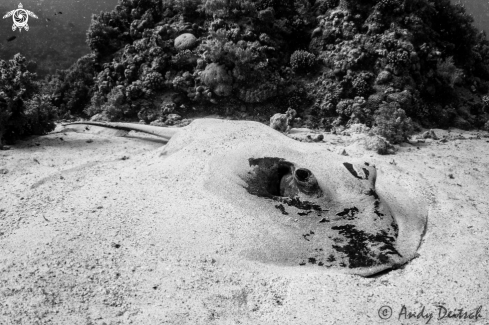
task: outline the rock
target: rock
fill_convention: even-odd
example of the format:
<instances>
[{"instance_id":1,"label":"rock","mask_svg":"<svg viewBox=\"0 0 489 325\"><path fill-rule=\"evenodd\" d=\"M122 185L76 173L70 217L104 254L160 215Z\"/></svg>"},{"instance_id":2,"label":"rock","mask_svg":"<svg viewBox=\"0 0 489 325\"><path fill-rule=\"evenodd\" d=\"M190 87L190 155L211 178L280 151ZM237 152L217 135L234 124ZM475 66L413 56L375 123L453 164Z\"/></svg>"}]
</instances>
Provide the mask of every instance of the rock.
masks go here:
<instances>
[{"instance_id":1,"label":"rock","mask_svg":"<svg viewBox=\"0 0 489 325\"><path fill-rule=\"evenodd\" d=\"M169 122L173 122L177 121L181 119L181 116L177 114L169 114L167 117L166 121L167 123Z\"/></svg>"},{"instance_id":2,"label":"rock","mask_svg":"<svg viewBox=\"0 0 489 325\"><path fill-rule=\"evenodd\" d=\"M379 73L375 81L375 83L379 85L388 83L392 78L392 76L390 72L385 70Z\"/></svg>"},{"instance_id":3,"label":"rock","mask_svg":"<svg viewBox=\"0 0 489 325\"><path fill-rule=\"evenodd\" d=\"M324 138L325 137L321 134L308 134L306 137L307 141L305 142L319 142L323 140ZM298 140L300 141L300 139L295 139Z\"/></svg>"},{"instance_id":4,"label":"rock","mask_svg":"<svg viewBox=\"0 0 489 325\"><path fill-rule=\"evenodd\" d=\"M288 130L289 126L289 117L285 114L279 113L277 113L271 117L270 122L270 127L280 132L285 132Z\"/></svg>"},{"instance_id":5,"label":"rock","mask_svg":"<svg viewBox=\"0 0 489 325\"><path fill-rule=\"evenodd\" d=\"M322 134L314 134L316 135L312 135L311 137L314 142L319 142L323 140L324 139L324 135Z\"/></svg>"},{"instance_id":6,"label":"rock","mask_svg":"<svg viewBox=\"0 0 489 325\"><path fill-rule=\"evenodd\" d=\"M430 139L437 140L439 139L435 133L431 128L430 130L425 132L422 134L422 138L426 139Z\"/></svg>"},{"instance_id":7,"label":"rock","mask_svg":"<svg viewBox=\"0 0 489 325\"><path fill-rule=\"evenodd\" d=\"M345 149L346 148L339 148L336 152L340 155L344 156L348 156L348 154Z\"/></svg>"},{"instance_id":8,"label":"rock","mask_svg":"<svg viewBox=\"0 0 489 325\"><path fill-rule=\"evenodd\" d=\"M182 34L176 38L175 37L174 45L177 50L180 51L193 48L196 44L197 43L197 39L193 34L189 33L185 33L183 34Z\"/></svg>"},{"instance_id":9,"label":"rock","mask_svg":"<svg viewBox=\"0 0 489 325\"><path fill-rule=\"evenodd\" d=\"M90 118L90 121L106 121L108 120L106 116L105 116L101 113L97 113L99 114L96 114Z\"/></svg>"},{"instance_id":10,"label":"rock","mask_svg":"<svg viewBox=\"0 0 489 325\"><path fill-rule=\"evenodd\" d=\"M1 168L3 169L0 169L0 174L7 174L8 172L9 171L5 168Z\"/></svg>"},{"instance_id":11,"label":"rock","mask_svg":"<svg viewBox=\"0 0 489 325\"><path fill-rule=\"evenodd\" d=\"M368 150L372 150L376 152L381 155L396 153L394 148L385 138L378 135L370 135L365 138L365 148Z\"/></svg>"}]
</instances>

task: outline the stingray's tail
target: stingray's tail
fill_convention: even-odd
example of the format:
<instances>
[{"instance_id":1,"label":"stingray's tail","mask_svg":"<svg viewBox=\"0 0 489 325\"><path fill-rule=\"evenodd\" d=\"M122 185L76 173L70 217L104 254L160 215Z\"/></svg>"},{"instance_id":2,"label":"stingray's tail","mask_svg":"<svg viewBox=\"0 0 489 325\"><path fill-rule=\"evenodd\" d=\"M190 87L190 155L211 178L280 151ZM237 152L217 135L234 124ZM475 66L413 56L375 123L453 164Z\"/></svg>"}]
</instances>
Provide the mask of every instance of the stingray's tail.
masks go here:
<instances>
[{"instance_id":1,"label":"stingray's tail","mask_svg":"<svg viewBox=\"0 0 489 325\"><path fill-rule=\"evenodd\" d=\"M75 124L90 125L111 128L119 130L128 131L136 131L154 135L165 139L169 141L171 137L178 132L179 128L161 127L159 126L145 125L133 123L109 122L97 122L87 121L85 122L74 122L63 124L63 126L71 125Z\"/></svg>"}]
</instances>

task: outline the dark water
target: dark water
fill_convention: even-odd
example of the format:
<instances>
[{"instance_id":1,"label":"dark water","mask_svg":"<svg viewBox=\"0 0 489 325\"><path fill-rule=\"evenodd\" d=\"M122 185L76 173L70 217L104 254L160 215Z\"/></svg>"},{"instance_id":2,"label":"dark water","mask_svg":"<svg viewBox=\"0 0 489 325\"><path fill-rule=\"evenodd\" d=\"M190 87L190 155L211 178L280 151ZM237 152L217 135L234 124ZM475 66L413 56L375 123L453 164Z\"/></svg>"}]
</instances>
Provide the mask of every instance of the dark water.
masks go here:
<instances>
[{"instance_id":1,"label":"dark water","mask_svg":"<svg viewBox=\"0 0 489 325\"><path fill-rule=\"evenodd\" d=\"M87 29L90 23L92 14L112 10L118 2L117 0L108 0L102 1L94 0L3 0L0 3L0 17L4 16L7 12L18 8L19 2L22 2L23 8L31 11L38 16L38 20L32 17L28 18L29 31L12 31L13 22L12 17L0 19L0 59L9 59L15 54L19 52L29 60L38 61L38 73L42 75L60 69L67 68L81 56L89 52L89 49L85 42ZM8 42L14 35L16 38Z\"/></svg>"},{"instance_id":2,"label":"dark water","mask_svg":"<svg viewBox=\"0 0 489 325\"><path fill-rule=\"evenodd\" d=\"M66 69L81 56L88 53L89 49L85 42L87 29L90 23L92 14L97 14L103 11L111 11L119 0L21 0L24 8L33 12L40 18L36 19L29 16L28 23L30 27L29 31L12 31L13 22L11 17L0 19L0 59L10 59L15 54L19 52L29 60L37 61L37 71L40 76L53 72L57 69ZM469 13L474 17L476 27L489 33L489 0L452 0L454 4L460 1L466 6ZM1 0L0 5L0 13L2 17L7 12L18 8L19 0ZM13 40L9 41L13 36L17 36Z\"/></svg>"},{"instance_id":3,"label":"dark water","mask_svg":"<svg viewBox=\"0 0 489 325\"><path fill-rule=\"evenodd\" d=\"M452 0L452 3L458 3L460 2L465 5L465 7L467 10L473 17L475 21L475 26L480 29L485 31L489 35L489 0L455 0L457 1Z\"/></svg>"}]
</instances>

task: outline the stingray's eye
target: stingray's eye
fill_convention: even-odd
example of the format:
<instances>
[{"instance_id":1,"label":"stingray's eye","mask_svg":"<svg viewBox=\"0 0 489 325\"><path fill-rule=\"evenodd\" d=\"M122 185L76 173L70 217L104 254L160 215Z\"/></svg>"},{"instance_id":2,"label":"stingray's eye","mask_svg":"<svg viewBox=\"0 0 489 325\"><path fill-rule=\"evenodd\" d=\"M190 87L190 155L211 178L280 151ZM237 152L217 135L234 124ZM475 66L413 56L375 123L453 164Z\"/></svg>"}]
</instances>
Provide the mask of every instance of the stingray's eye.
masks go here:
<instances>
[{"instance_id":1,"label":"stingray's eye","mask_svg":"<svg viewBox=\"0 0 489 325\"><path fill-rule=\"evenodd\" d=\"M370 179L369 178L371 173L368 169L364 167L356 166L357 168L350 163L343 163L343 164L348 171L356 178L366 180ZM366 164L364 165L368 166L370 165Z\"/></svg>"},{"instance_id":2,"label":"stingray's eye","mask_svg":"<svg viewBox=\"0 0 489 325\"><path fill-rule=\"evenodd\" d=\"M355 178L362 179L362 177L360 177L355 169L351 163L343 163L343 164L345 167Z\"/></svg>"}]
</instances>

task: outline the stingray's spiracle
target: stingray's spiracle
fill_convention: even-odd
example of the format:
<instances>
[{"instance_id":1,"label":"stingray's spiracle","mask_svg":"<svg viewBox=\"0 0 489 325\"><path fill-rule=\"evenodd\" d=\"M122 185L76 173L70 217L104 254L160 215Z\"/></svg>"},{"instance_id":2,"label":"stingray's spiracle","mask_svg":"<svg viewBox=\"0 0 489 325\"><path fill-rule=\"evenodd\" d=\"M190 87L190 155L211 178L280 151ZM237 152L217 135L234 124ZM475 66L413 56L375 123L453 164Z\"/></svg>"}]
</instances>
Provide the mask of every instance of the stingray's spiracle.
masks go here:
<instances>
[{"instance_id":1,"label":"stingray's spiracle","mask_svg":"<svg viewBox=\"0 0 489 325\"><path fill-rule=\"evenodd\" d=\"M309 169L303 168L296 169L294 174L294 178L300 191L308 195L312 195L316 194L320 195L321 191L317 180L313 173Z\"/></svg>"}]
</instances>

